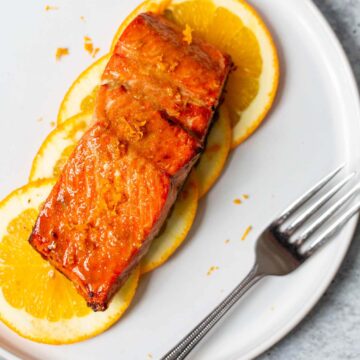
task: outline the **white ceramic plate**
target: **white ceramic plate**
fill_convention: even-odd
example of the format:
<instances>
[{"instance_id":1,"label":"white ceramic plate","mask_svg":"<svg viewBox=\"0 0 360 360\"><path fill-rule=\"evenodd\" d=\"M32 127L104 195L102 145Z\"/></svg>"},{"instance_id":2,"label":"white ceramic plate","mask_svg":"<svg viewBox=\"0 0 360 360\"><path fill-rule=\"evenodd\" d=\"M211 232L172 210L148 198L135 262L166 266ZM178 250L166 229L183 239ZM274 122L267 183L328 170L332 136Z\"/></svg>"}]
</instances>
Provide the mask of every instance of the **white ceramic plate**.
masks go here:
<instances>
[{"instance_id":1,"label":"white ceramic plate","mask_svg":"<svg viewBox=\"0 0 360 360\"><path fill-rule=\"evenodd\" d=\"M15 356L26 359L136 359L159 358L215 306L246 274L254 260L253 250L256 237L274 216L322 176L343 162L350 164L345 172L358 167L360 114L357 91L351 70L338 42L310 0L252 0L253 4L260 10L276 38L281 57L282 78L278 99L267 121L253 137L234 152L223 176L201 205L196 223L187 242L167 264L152 274L142 279L140 289L130 310L121 321L105 333L91 340L69 346L46 346L22 339L1 324L0 329L0 354L9 359ZM0 14L1 53L0 64L0 197L4 196L12 189L26 182L32 158L50 127L49 122L55 118L58 106L65 91L77 74L93 60L83 50L83 35L90 35L105 54L112 37L121 21L139 1L100 0L78 1L54 1L60 10L44 12L45 1L6 1ZM252 358L264 351L288 333L308 312L318 300L336 273L350 243L354 228L354 219L328 247L296 273L283 278L269 278L258 285L236 308L229 317L194 355L194 359L223 360ZM54 59L55 48L68 45L71 54L58 64ZM251 198L240 206L233 205L233 199L246 192ZM239 239L248 225L253 225L253 230L244 242ZM220 267L211 277L206 275L212 264ZM36 122L40 116L44 122Z\"/></svg>"}]
</instances>

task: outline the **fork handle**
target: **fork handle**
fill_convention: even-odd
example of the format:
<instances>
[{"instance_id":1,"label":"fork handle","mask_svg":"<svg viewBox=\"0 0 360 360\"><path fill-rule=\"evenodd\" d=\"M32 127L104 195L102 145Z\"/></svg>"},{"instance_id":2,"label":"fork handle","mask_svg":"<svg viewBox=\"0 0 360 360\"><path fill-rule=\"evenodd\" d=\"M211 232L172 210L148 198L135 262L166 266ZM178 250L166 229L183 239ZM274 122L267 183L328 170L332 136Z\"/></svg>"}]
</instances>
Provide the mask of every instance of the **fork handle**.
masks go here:
<instances>
[{"instance_id":1,"label":"fork handle","mask_svg":"<svg viewBox=\"0 0 360 360\"><path fill-rule=\"evenodd\" d=\"M237 302L247 291L261 279L264 277L264 274L259 272L259 268L256 263L253 268L242 282L209 314L187 335L172 349L160 360L184 360L189 354L208 333L219 321Z\"/></svg>"}]
</instances>

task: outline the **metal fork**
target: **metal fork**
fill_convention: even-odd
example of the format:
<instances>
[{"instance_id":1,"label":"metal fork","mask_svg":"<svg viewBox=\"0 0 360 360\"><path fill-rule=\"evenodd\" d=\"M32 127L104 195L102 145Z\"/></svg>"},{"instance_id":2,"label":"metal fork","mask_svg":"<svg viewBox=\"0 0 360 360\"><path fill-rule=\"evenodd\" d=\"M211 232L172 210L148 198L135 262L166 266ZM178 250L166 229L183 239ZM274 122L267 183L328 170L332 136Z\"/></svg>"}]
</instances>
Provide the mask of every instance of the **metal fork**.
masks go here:
<instances>
[{"instance_id":1,"label":"metal fork","mask_svg":"<svg viewBox=\"0 0 360 360\"><path fill-rule=\"evenodd\" d=\"M313 215L318 214L318 210L330 200L339 191L344 187L356 173L352 173L339 182L303 210L305 204L311 199L345 167L341 166L320 181L305 194L297 200L266 228L257 240L256 249L256 259L255 264L247 276L223 301L168 353L161 360L181 360L186 358L189 354L214 326L238 301L246 292L262 278L269 275L278 276L286 275L294 271L315 253L360 210L360 201L341 213L336 213L359 191L360 187L358 183L354 185L332 205L325 211L317 216L315 220L308 221ZM333 218L322 232L311 241L308 240L332 217ZM299 213L292 221L295 213ZM291 225L285 225L288 220ZM304 228L299 234L300 228Z\"/></svg>"}]
</instances>

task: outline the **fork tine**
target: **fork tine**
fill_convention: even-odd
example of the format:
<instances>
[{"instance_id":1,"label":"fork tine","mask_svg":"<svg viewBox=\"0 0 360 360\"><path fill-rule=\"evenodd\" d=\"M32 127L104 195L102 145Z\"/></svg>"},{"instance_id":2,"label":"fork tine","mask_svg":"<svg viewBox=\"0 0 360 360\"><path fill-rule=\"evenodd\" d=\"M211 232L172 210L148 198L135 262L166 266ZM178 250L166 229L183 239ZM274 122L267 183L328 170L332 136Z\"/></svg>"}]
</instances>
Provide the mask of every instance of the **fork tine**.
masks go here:
<instances>
[{"instance_id":1,"label":"fork tine","mask_svg":"<svg viewBox=\"0 0 360 360\"><path fill-rule=\"evenodd\" d=\"M302 255L306 259L312 255L325 244L327 243L327 241L345 225L360 209L360 202L358 202L348 210L333 223L328 227L328 229L323 232L323 234L318 237L312 244Z\"/></svg>"},{"instance_id":2,"label":"fork tine","mask_svg":"<svg viewBox=\"0 0 360 360\"><path fill-rule=\"evenodd\" d=\"M298 236L294 242L294 246L298 247L302 246L306 240L308 240L312 234L318 230L324 223L330 219L330 217L351 199L354 194L360 190L360 185L356 185L351 189L335 203L328 209L317 219L304 230L301 235Z\"/></svg>"},{"instance_id":3,"label":"fork tine","mask_svg":"<svg viewBox=\"0 0 360 360\"><path fill-rule=\"evenodd\" d=\"M313 204L295 219L283 232L286 236L290 236L302 225L317 211L330 199L342 188L344 187L355 174L355 172L353 172L337 184L321 197Z\"/></svg>"},{"instance_id":4,"label":"fork tine","mask_svg":"<svg viewBox=\"0 0 360 360\"><path fill-rule=\"evenodd\" d=\"M306 193L303 195L287 208L272 224L272 228L280 225L295 211L309 199L319 191L332 179L344 168L345 164L343 164L322 179Z\"/></svg>"}]
</instances>

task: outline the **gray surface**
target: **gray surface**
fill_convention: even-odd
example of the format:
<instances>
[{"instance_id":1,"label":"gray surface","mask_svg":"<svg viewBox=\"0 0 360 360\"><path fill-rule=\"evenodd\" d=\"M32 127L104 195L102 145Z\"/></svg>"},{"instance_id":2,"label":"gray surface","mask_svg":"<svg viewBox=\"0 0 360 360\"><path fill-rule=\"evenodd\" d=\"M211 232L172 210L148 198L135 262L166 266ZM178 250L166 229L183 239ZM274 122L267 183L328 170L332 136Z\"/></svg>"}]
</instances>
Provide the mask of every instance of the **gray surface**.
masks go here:
<instances>
[{"instance_id":1,"label":"gray surface","mask_svg":"<svg viewBox=\"0 0 360 360\"><path fill-rule=\"evenodd\" d=\"M347 257L340 271L324 296L302 323L283 340L263 355L257 360L331 360L360 359L360 226L358 226L354 240ZM360 88L360 0L313 0L318 6L333 28L344 47L355 73Z\"/></svg>"},{"instance_id":2,"label":"gray surface","mask_svg":"<svg viewBox=\"0 0 360 360\"><path fill-rule=\"evenodd\" d=\"M347 257L340 271L325 295L304 321L289 335L265 354L258 358L258 360L320 360L324 359L331 360L360 359L360 226L358 226L354 240ZM314 0L333 28L342 43L349 58L356 76L359 87L360 85L360 0Z\"/></svg>"}]
</instances>

